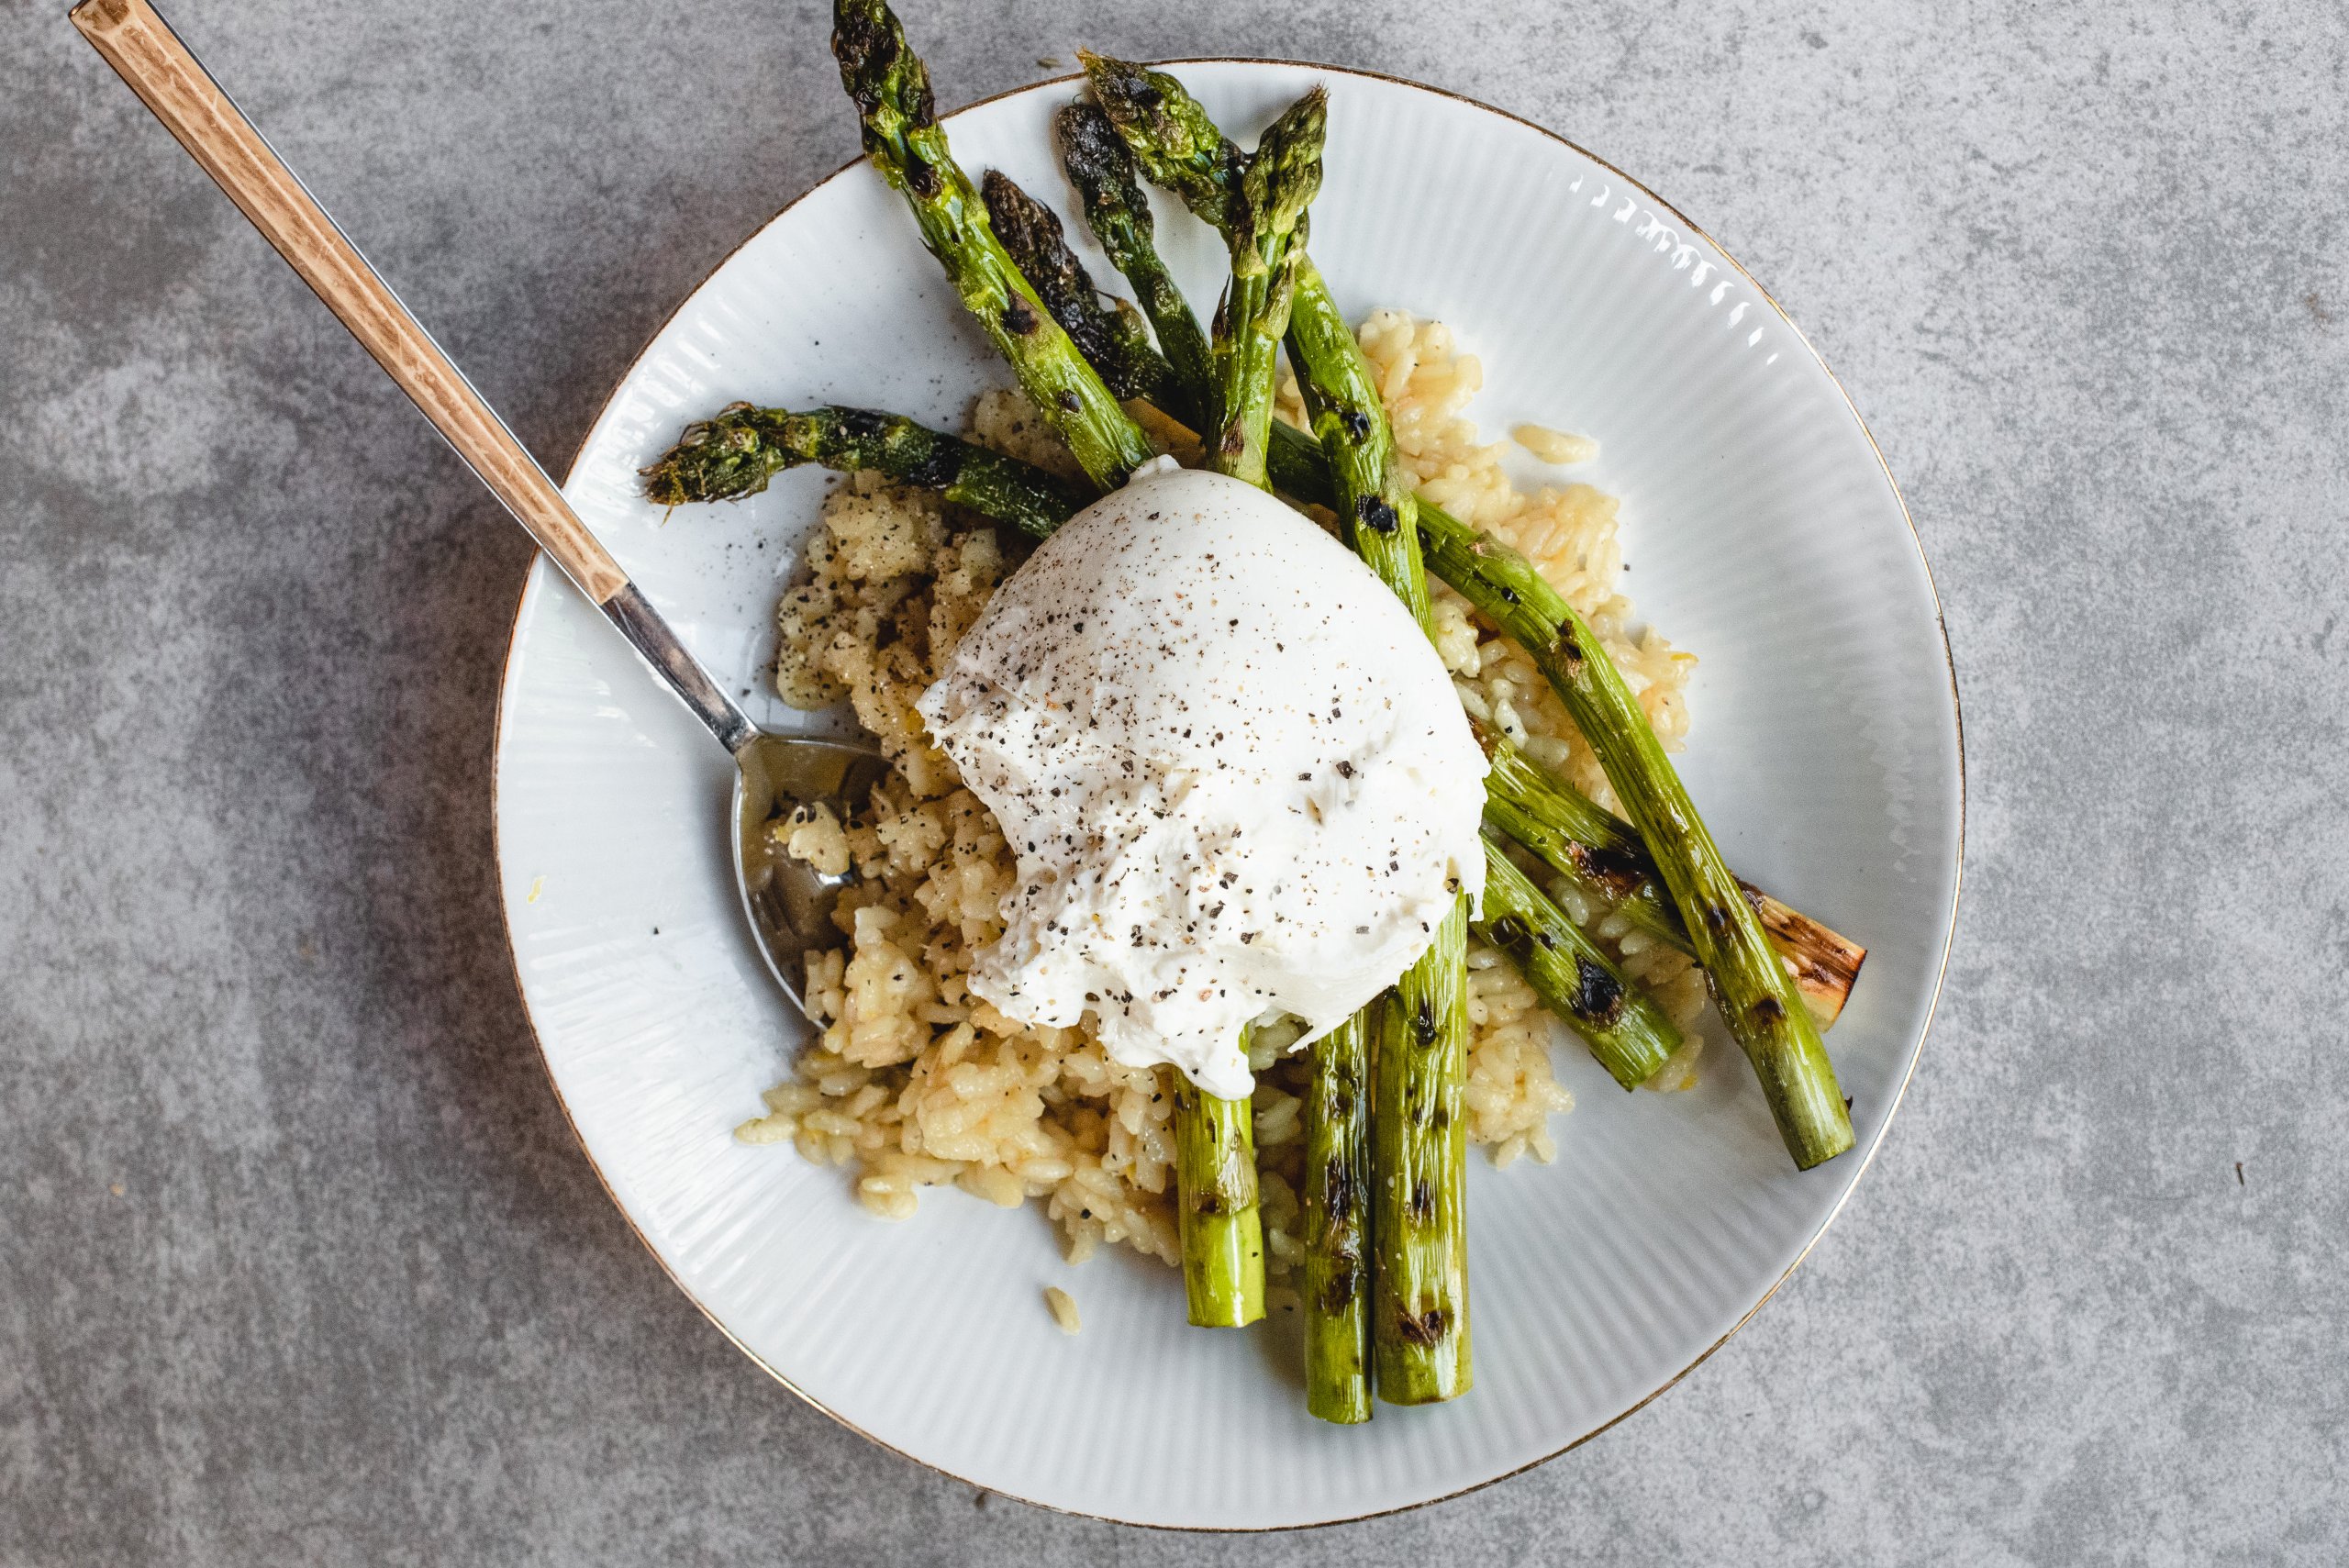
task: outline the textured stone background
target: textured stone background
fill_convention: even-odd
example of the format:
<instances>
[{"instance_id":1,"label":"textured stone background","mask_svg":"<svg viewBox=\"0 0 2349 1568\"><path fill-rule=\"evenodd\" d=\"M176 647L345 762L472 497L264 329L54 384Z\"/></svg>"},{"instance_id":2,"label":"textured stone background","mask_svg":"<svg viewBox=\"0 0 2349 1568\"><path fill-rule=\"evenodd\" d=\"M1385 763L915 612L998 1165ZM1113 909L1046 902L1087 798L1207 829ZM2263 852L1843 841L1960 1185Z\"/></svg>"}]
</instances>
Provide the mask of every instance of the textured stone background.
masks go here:
<instances>
[{"instance_id":1,"label":"textured stone background","mask_svg":"<svg viewBox=\"0 0 2349 1568\"><path fill-rule=\"evenodd\" d=\"M2343 570L2349 365L2349 19L2334 6L1775 4L1775 0L1099 5L923 0L910 6L949 103L1022 83L1082 40L1132 55L1223 52L1315 57L1428 79L1554 126L1663 191L1765 279L1840 372L1903 484L1946 600L1968 722L1972 810L1966 901L1939 1026L1898 1128L1843 1219L1767 1312L1671 1396L1573 1455L1479 1495L1394 1519L1264 1541L1136 1533L985 1498L871 1448L757 1375L664 1280L599 1190L551 1099L510 982L491 882L488 764L495 678L528 549L420 420L64 24L62 0L0 0L0 1562L1321 1562L2324 1563L2349 1554L2343 963L2349 957ZM812 0L741 6L704 0L180 0L176 21L535 447L559 465L639 343L718 257L854 148Z\"/></svg>"}]
</instances>

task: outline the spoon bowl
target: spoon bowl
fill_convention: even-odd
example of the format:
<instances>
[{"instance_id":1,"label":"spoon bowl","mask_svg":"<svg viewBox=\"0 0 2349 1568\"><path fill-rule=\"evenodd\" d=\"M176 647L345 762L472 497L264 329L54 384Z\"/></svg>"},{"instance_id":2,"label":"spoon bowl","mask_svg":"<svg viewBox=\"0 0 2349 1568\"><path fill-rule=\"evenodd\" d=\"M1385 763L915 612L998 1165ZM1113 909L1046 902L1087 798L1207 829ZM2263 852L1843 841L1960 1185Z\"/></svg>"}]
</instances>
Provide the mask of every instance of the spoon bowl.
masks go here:
<instances>
[{"instance_id":1,"label":"spoon bowl","mask_svg":"<svg viewBox=\"0 0 2349 1568\"><path fill-rule=\"evenodd\" d=\"M735 752L738 773L732 805L734 869L741 907L763 958L778 986L806 1013L805 961L809 950L835 945L841 933L831 920L841 890L857 880L853 867L830 874L785 851L788 830L822 806L842 823L858 812L888 766L878 751L849 742L783 736L757 730Z\"/></svg>"}]
</instances>

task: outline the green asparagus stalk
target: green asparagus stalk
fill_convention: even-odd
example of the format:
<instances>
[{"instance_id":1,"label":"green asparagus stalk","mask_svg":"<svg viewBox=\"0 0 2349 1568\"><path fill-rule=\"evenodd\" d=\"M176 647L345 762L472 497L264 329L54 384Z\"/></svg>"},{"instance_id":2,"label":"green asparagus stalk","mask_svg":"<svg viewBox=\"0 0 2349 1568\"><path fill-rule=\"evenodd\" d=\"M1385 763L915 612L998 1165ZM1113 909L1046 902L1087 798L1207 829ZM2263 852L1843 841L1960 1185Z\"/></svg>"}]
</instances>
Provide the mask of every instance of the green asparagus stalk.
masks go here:
<instances>
[{"instance_id":1,"label":"green asparagus stalk","mask_svg":"<svg viewBox=\"0 0 2349 1568\"><path fill-rule=\"evenodd\" d=\"M937 118L926 68L907 46L901 26L885 0L835 0L832 45L844 85L859 109L864 148L888 183L906 195L927 247L940 259L963 304L1008 359L1022 386L1097 485L1112 489L1153 455L1150 443L1019 272L994 232L979 194L955 161Z\"/></svg>"},{"instance_id":2,"label":"green asparagus stalk","mask_svg":"<svg viewBox=\"0 0 2349 1568\"><path fill-rule=\"evenodd\" d=\"M1308 1409L1320 1419L1349 1425L1371 1419L1372 1192L1371 1066L1374 1005L1315 1043L1305 1114L1307 1147L1303 1211L1305 1339Z\"/></svg>"},{"instance_id":3,"label":"green asparagus stalk","mask_svg":"<svg viewBox=\"0 0 2349 1568\"><path fill-rule=\"evenodd\" d=\"M1290 340L1315 438L1329 467L1329 495L1349 544L1402 599L1432 641L1434 631L1417 528L1418 501L1397 456L1393 436L1372 368L1308 256L1298 261L1297 297L1290 318Z\"/></svg>"},{"instance_id":4,"label":"green asparagus stalk","mask_svg":"<svg viewBox=\"0 0 2349 1568\"><path fill-rule=\"evenodd\" d=\"M1059 217L1000 171L989 170L980 183L993 228L1021 273L1030 282L1046 309L1119 398L1143 398L1162 406L1173 399L1172 369L1151 343L1149 328L1136 307L1121 300L1105 304L1086 269L1069 246Z\"/></svg>"},{"instance_id":5,"label":"green asparagus stalk","mask_svg":"<svg viewBox=\"0 0 2349 1568\"><path fill-rule=\"evenodd\" d=\"M1473 1383L1466 1268L1464 1090L1468 1029L1464 954L1469 900L1463 896L1440 922L1429 951L1377 1003L1373 1114L1374 1195L1372 1223L1376 1259L1372 1317L1375 1388L1380 1398L1399 1405L1432 1404L1465 1394Z\"/></svg>"},{"instance_id":6,"label":"green asparagus stalk","mask_svg":"<svg viewBox=\"0 0 2349 1568\"><path fill-rule=\"evenodd\" d=\"M1266 444L1272 421L1275 361L1289 323L1306 228L1306 210L1320 183L1327 94L1317 86L1284 113L1266 131L1242 178L1241 199L1226 206L1234 221L1227 233L1233 270L1219 316L1213 350L1217 419L1208 445L1210 463L1220 471L1268 489Z\"/></svg>"},{"instance_id":7,"label":"green asparagus stalk","mask_svg":"<svg viewBox=\"0 0 2349 1568\"><path fill-rule=\"evenodd\" d=\"M1809 1169L1848 1150L1854 1140L1847 1107L1812 1015L1770 944L1759 918L1705 827L1632 693L1586 623L1522 556L1435 508L1422 505L1418 528L1428 560L1475 608L1525 649L1559 695L1604 769L1683 918L1725 1021L1753 1067L1784 1141L1798 1168Z\"/></svg>"},{"instance_id":8,"label":"green asparagus stalk","mask_svg":"<svg viewBox=\"0 0 2349 1568\"><path fill-rule=\"evenodd\" d=\"M1081 102L1064 106L1055 117L1055 132L1066 172L1078 194L1086 222L1113 265L1126 278L1154 332L1166 368L1164 397L1152 397L1163 411L1199 432L1211 426L1213 373L1208 339L1155 248L1153 217L1139 181L1131 153L1097 106Z\"/></svg>"},{"instance_id":9,"label":"green asparagus stalk","mask_svg":"<svg viewBox=\"0 0 2349 1568\"><path fill-rule=\"evenodd\" d=\"M1241 1327L1260 1319L1264 1309L1264 1242L1253 1147L1252 1112L1249 1099L1226 1099L1202 1093L1177 1070L1174 1076L1178 1223L1190 1323L1204 1327Z\"/></svg>"},{"instance_id":10,"label":"green asparagus stalk","mask_svg":"<svg viewBox=\"0 0 2349 1568\"><path fill-rule=\"evenodd\" d=\"M642 472L647 497L664 505L737 498L763 491L776 473L809 463L844 472L874 471L897 483L939 490L947 498L1041 539L1082 505L1055 477L1030 464L920 426L904 417L863 409L825 406L801 411L759 408L737 402L712 418L685 428L679 443Z\"/></svg>"},{"instance_id":11,"label":"green asparagus stalk","mask_svg":"<svg viewBox=\"0 0 2349 1568\"><path fill-rule=\"evenodd\" d=\"M1624 1089L1634 1089L1654 1074L1681 1042L1681 1033L1652 998L1631 983L1594 941L1519 869L1488 831L1486 836L1486 876L1480 913L1473 927L1478 939L1510 956L1544 1004L1580 1035L1599 1062Z\"/></svg>"},{"instance_id":12,"label":"green asparagus stalk","mask_svg":"<svg viewBox=\"0 0 2349 1568\"><path fill-rule=\"evenodd\" d=\"M1385 1377L1374 1320L1418 1301L1419 1290L1381 1299L1385 1271L1371 1268L1382 1173L1388 1172L1376 1144L1381 1129L1372 1092L1377 1063L1403 1059L1424 1048L1415 1040L1400 1048L1383 1042L1386 1023L1416 1017L1431 976L1416 976L1411 1013L1389 992L1313 1046L1313 1076L1306 1106L1306 1408L1325 1421L1368 1421L1373 1370ZM1419 1391L1428 1379L1380 1380L1390 1399ZM1452 1262L1450 1249L1433 1249L1439 1273ZM1453 1193L1437 1176L1456 1215L1462 1193ZM1289 259L1289 268L1308 264L1301 249ZM1458 1045L1465 1060L1465 1034ZM1435 1039L1435 1051L1451 1043Z\"/></svg>"},{"instance_id":13,"label":"green asparagus stalk","mask_svg":"<svg viewBox=\"0 0 2349 1568\"><path fill-rule=\"evenodd\" d=\"M1246 1099L1230 1102L1185 1083L1175 1102L1178 1199L1184 1228L1184 1272L1193 1324L1238 1327L1261 1317L1263 1288L1261 1218L1256 1207L1252 1110ZM1215 357L1228 397L1263 409L1252 446L1241 427L1209 454L1218 470L1264 487L1264 433L1272 398L1272 351L1254 356L1253 342L1268 334L1275 349L1286 326L1286 289L1258 288L1241 309L1243 258L1236 245L1232 308L1218 335ZM1284 119L1265 139L1268 150L1277 147L1276 177L1255 187L1270 261L1252 245L1248 258L1260 272L1270 265L1286 277L1285 248L1319 179L1319 98L1308 97L1311 113ZM1238 1204L1238 1171L1245 1168L1245 1205Z\"/></svg>"},{"instance_id":14,"label":"green asparagus stalk","mask_svg":"<svg viewBox=\"0 0 2349 1568\"><path fill-rule=\"evenodd\" d=\"M1491 762L1485 814L1487 824L1531 851L1587 899L1623 917L1628 926L1693 957L1697 950L1677 911L1663 892L1653 862L1631 827L1548 771L1488 726L1475 727ZM1811 1013L1824 1029L1835 1021L1866 956L1865 949L1742 879L1740 887Z\"/></svg>"},{"instance_id":15,"label":"green asparagus stalk","mask_svg":"<svg viewBox=\"0 0 2349 1568\"><path fill-rule=\"evenodd\" d=\"M1392 1403L1412 1404L1452 1398L1471 1385L1464 1214L1465 1125L1461 1114L1467 1038L1464 956L1467 914L1464 897L1439 926L1434 941L1383 1003L1377 1042L1374 1233L1379 1260L1373 1325L1378 1393ZM1433 636L1431 615L1413 518L1414 499L1396 461L1390 428L1365 360L1309 260L1299 253L1288 335L1349 541ZM1261 159L1247 161L1174 77L1088 53L1084 59L1096 98L1148 178L1176 194L1197 215L1223 232L1237 252L1245 237L1249 191Z\"/></svg>"},{"instance_id":16,"label":"green asparagus stalk","mask_svg":"<svg viewBox=\"0 0 2349 1568\"><path fill-rule=\"evenodd\" d=\"M1379 1394L1393 1403L1422 1403L1453 1397L1471 1385L1464 1214L1465 1128L1460 1103L1466 1073L1465 950L1467 903L1464 895L1386 1001L1379 1044L1375 1111L1378 1166L1375 1229L1381 1262L1374 1329ZM1416 502L1395 459L1391 429L1362 352L1308 257L1299 256L1289 339L1316 431L1330 464L1335 502L1348 542L1402 601L1432 639L1432 617L1415 526Z\"/></svg>"},{"instance_id":17,"label":"green asparagus stalk","mask_svg":"<svg viewBox=\"0 0 2349 1568\"><path fill-rule=\"evenodd\" d=\"M1330 459L1315 436L1283 421L1275 421L1268 445L1268 474L1275 490L1301 502L1336 508L1337 501ZM1308 310L1319 315L1319 303L1308 297ZM1292 310L1292 339L1296 339L1296 310ZM1420 506L1432 506L1423 500L1417 503Z\"/></svg>"}]
</instances>

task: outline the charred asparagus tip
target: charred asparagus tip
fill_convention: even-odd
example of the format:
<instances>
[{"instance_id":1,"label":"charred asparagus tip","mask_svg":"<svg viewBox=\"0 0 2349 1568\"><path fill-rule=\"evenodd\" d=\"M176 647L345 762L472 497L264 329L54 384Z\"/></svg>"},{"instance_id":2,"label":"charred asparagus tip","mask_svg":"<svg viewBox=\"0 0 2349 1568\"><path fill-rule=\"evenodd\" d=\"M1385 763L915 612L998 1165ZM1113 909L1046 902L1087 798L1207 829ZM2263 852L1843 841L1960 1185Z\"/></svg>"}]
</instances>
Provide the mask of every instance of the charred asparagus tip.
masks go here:
<instances>
[{"instance_id":1,"label":"charred asparagus tip","mask_svg":"<svg viewBox=\"0 0 2349 1568\"><path fill-rule=\"evenodd\" d=\"M750 404L737 402L710 419L687 426L674 446L640 472L647 498L669 507L694 502L737 499L764 489L774 474L802 461L765 428L766 419Z\"/></svg>"},{"instance_id":2,"label":"charred asparagus tip","mask_svg":"<svg viewBox=\"0 0 2349 1568\"><path fill-rule=\"evenodd\" d=\"M642 472L648 498L665 505L740 498L763 490L776 473L807 463L843 472L876 472L893 482L937 491L946 498L1037 538L1046 537L1076 510L1080 501L1052 475L1018 460L919 425L902 417L863 409L827 406L802 411L763 409L737 403L713 418L687 427L678 444Z\"/></svg>"}]
</instances>

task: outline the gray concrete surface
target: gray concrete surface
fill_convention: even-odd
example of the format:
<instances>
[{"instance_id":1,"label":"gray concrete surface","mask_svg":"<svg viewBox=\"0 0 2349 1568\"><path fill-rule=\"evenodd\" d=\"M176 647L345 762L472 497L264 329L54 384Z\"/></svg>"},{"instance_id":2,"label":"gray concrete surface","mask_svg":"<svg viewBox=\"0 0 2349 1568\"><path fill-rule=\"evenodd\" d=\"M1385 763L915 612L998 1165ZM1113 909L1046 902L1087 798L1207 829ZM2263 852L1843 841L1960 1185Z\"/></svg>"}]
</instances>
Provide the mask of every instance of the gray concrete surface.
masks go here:
<instances>
[{"instance_id":1,"label":"gray concrete surface","mask_svg":"<svg viewBox=\"0 0 2349 1568\"><path fill-rule=\"evenodd\" d=\"M990 1500L868 1446L760 1377L665 1281L602 1195L550 1096L510 982L491 884L488 763L495 677L527 549L409 408L64 25L62 0L0 0L0 1563L2325 1563L2349 1556L2343 968L2349 956L2345 379L2349 379L2349 19L2339 7L1617 0L1050 6L935 0L909 6L950 103L1020 83L1074 47L1317 57L1425 78L1553 125L1658 187L1754 269L1839 369L1903 483L1946 599L1967 718L1973 806L1965 906L1938 1030L1887 1150L1839 1226L1768 1311L1674 1394L1574 1455L1478 1495L1394 1519L1264 1541L1138 1533ZM740 236L854 150L812 0L743 7L698 0L179 0L177 21L540 452L560 463L641 339Z\"/></svg>"}]
</instances>

